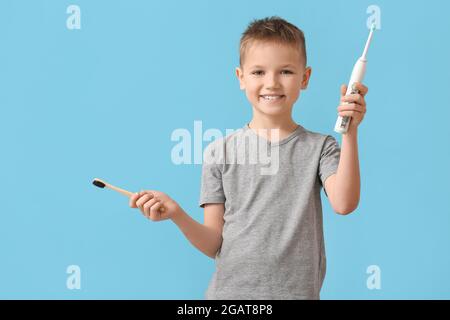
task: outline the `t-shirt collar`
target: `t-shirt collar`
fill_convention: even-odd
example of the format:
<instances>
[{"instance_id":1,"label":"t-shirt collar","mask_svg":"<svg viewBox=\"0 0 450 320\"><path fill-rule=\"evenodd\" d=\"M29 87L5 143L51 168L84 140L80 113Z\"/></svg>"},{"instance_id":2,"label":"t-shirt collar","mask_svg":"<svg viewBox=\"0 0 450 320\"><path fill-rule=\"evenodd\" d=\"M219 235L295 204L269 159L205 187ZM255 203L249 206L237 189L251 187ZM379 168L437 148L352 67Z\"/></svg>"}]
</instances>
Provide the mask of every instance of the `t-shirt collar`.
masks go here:
<instances>
[{"instance_id":1,"label":"t-shirt collar","mask_svg":"<svg viewBox=\"0 0 450 320\"><path fill-rule=\"evenodd\" d=\"M304 131L304 128L300 125L291 133L286 137L277 142L272 142L261 136L257 134L254 130L249 127L249 123L246 123L243 128L246 131L248 131L255 135L259 138L262 139L268 143L269 145L274 146L280 145L284 144L289 141L295 137L300 134L300 132Z\"/></svg>"}]
</instances>

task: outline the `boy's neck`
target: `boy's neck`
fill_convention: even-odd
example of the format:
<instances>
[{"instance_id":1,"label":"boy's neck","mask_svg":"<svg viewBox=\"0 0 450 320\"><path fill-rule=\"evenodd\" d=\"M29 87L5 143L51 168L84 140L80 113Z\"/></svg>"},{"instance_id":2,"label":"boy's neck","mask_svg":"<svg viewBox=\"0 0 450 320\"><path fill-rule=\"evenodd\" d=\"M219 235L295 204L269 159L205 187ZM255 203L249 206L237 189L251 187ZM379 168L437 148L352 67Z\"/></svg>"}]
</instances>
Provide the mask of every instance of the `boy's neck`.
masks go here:
<instances>
[{"instance_id":1,"label":"boy's neck","mask_svg":"<svg viewBox=\"0 0 450 320\"><path fill-rule=\"evenodd\" d=\"M288 136L292 133L298 128L298 124L295 123L291 117L285 118L254 117L248 124L249 128L255 131L259 134L263 135L263 137L271 141L270 130L262 130L258 132L259 129L279 129L279 140L282 140Z\"/></svg>"}]
</instances>

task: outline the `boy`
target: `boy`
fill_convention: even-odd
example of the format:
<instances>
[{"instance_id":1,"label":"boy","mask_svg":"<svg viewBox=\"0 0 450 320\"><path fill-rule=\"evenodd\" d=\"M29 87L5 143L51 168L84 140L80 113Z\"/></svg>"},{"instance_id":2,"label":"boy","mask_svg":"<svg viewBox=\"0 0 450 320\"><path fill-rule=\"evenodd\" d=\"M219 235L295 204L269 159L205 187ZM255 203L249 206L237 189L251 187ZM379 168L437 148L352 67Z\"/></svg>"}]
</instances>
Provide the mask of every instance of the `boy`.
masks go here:
<instances>
[{"instance_id":1,"label":"boy","mask_svg":"<svg viewBox=\"0 0 450 320\"><path fill-rule=\"evenodd\" d=\"M145 216L154 221L170 219L177 225L193 245L210 257L216 259L216 270L206 293L206 299L320 299L320 291L325 274L326 260L323 233L320 188L324 186L326 194L334 211L345 216L355 210L359 202L360 184L357 143L357 128L364 116L366 108L364 97L368 89L360 83L355 86L361 93L341 97L341 104L338 108L339 115L352 117L347 133L342 136L342 151L333 137L309 131L294 122L291 116L293 106L301 91L307 88L312 69L306 66L306 52L304 36L301 30L281 18L272 17L253 21L242 36L240 44L240 66L235 70L240 84L253 108L253 119L242 128L222 139L217 139L206 148L215 160L203 164L201 192L199 205L204 208L204 225L189 217L177 203L164 193L152 190L143 191L131 197L130 206L141 210ZM270 152L277 155L278 167L270 174L261 174L262 164L237 164L216 160L221 150L226 159L235 151L250 157L256 140L259 146L269 147ZM162 214L157 211L162 205L167 209ZM248 145L242 142L247 137L252 137ZM346 86L342 85L341 95L345 94Z\"/></svg>"}]
</instances>

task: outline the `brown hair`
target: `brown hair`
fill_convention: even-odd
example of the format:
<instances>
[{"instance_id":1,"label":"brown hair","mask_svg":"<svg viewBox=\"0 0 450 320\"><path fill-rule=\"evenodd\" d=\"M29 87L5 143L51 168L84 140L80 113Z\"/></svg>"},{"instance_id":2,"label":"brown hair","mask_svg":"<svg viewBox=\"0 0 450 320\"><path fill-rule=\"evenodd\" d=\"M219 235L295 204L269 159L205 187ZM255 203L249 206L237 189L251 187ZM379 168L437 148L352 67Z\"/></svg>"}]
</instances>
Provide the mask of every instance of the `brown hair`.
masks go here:
<instances>
[{"instance_id":1,"label":"brown hair","mask_svg":"<svg viewBox=\"0 0 450 320\"><path fill-rule=\"evenodd\" d=\"M275 16L261 19L256 19L252 21L242 35L240 42L240 59L239 61L241 68L243 64L246 51L250 44L251 44L255 41L272 41L277 43L291 45L297 49L299 49L300 54L304 57L304 63L306 67L306 61L307 61L305 40L304 33L294 25L279 17Z\"/></svg>"}]
</instances>

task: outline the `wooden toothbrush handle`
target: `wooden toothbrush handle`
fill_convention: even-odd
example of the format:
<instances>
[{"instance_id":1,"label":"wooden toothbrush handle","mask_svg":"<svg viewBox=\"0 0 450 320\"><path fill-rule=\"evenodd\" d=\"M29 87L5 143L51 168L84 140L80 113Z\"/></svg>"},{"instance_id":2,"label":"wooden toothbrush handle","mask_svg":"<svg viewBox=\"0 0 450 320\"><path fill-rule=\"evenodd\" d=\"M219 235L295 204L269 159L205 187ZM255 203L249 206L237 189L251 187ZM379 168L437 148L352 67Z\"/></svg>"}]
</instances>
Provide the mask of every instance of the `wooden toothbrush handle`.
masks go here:
<instances>
[{"instance_id":1,"label":"wooden toothbrush handle","mask_svg":"<svg viewBox=\"0 0 450 320\"><path fill-rule=\"evenodd\" d=\"M128 191L112 185L105 182L104 182L106 187L107 187L120 193L121 193L126 196L130 197L134 194L132 192Z\"/></svg>"},{"instance_id":2,"label":"wooden toothbrush handle","mask_svg":"<svg viewBox=\"0 0 450 320\"><path fill-rule=\"evenodd\" d=\"M120 193L127 196L128 197L130 197L134 194L131 192L118 187L112 185L105 182L104 182L106 187L107 187ZM165 211L165 206L164 208L163 206L159 208L159 210L161 213Z\"/></svg>"}]
</instances>

